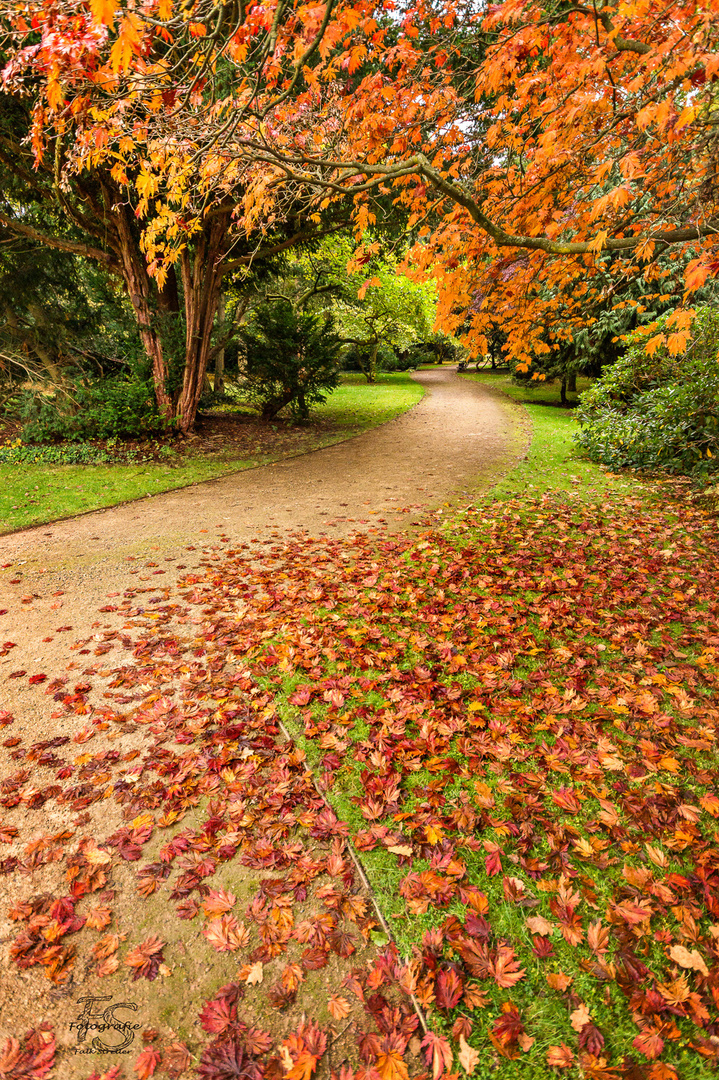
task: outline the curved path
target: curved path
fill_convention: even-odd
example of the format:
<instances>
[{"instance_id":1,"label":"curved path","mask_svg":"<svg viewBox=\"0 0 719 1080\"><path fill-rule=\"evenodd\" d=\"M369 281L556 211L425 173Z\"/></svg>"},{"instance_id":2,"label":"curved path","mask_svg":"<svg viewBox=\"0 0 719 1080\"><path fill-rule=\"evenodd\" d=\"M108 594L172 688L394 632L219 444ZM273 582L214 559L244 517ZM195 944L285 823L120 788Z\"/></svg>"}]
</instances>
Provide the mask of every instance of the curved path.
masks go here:
<instances>
[{"instance_id":1,"label":"curved path","mask_svg":"<svg viewBox=\"0 0 719 1080\"><path fill-rule=\"evenodd\" d=\"M129 586L127 558L167 558L189 544L206 545L225 533L235 542L260 540L272 534L301 530L339 536L383 522L390 529L403 529L415 514L487 487L524 451L526 439L521 407L475 381L460 379L453 370L433 369L414 375L428 391L418 405L393 421L344 442L304 455L123 505L0 537L0 641L15 640L18 646L0 658L0 706L23 713L33 699L40 707L40 695L23 680L8 682L8 674L21 668L29 671L56 670L73 657L67 651L70 642L90 626L109 596ZM174 585L173 565L164 561L163 585ZM47 639L61 624L71 624L73 632Z\"/></svg>"},{"instance_id":2,"label":"curved path","mask_svg":"<svg viewBox=\"0 0 719 1080\"><path fill-rule=\"evenodd\" d=\"M361 518L366 509L389 515L398 507L431 508L455 493L483 488L515 455L522 441L516 437L520 411L506 398L476 382L459 379L452 370L433 369L412 376L428 391L416 407L390 422L351 439L311 453L137 501L0 537L0 564L26 559L25 573L41 565L50 570L89 568L158 543L165 549L197 537L198 529L221 527L236 540L284 528L328 531L324 516L338 522L333 532L349 517Z\"/></svg>"}]
</instances>

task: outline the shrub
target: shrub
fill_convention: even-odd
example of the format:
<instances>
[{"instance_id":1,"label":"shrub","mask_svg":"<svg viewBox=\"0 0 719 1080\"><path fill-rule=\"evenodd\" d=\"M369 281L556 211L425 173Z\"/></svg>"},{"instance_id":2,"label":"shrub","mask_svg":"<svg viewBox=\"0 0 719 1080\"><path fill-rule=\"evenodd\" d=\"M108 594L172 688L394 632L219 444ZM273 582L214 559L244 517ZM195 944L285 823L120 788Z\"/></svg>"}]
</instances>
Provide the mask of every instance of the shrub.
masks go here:
<instances>
[{"instance_id":1,"label":"shrub","mask_svg":"<svg viewBox=\"0 0 719 1080\"><path fill-rule=\"evenodd\" d=\"M30 442L81 441L89 439L145 437L162 429L164 423L158 412L152 382L138 377L128 379L122 376L89 381L79 379L50 393L27 389L19 395L17 408L19 417L23 421L22 438Z\"/></svg>"},{"instance_id":2,"label":"shrub","mask_svg":"<svg viewBox=\"0 0 719 1080\"><path fill-rule=\"evenodd\" d=\"M245 374L247 382L246 395L259 410L263 419L270 420L288 406L295 417L306 419L311 406L325 400L329 392L337 386L340 343L334 331L332 315L323 316L294 308L288 301L266 303L258 308L251 323L242 333L246 349Z\"/></svg>"},{"instance_id":3,"label":"shrub","mask_svg":"<svg viewBox=\"0 0 719 1080\"><path fill-rule=\"evenodd\" d=\"M578 418L582 426L576 440L592 459L616 468L627 467L691 474L709 473L719 467L719 311L705 305L698 310L691 328L691 339L685 354L672 357L664 344L650 356L646 354L646 331L631 335L626 353L608 369L582 397ZM669 315L659 320L659 328L664 330Z\"/></svg>"}]
</instances>

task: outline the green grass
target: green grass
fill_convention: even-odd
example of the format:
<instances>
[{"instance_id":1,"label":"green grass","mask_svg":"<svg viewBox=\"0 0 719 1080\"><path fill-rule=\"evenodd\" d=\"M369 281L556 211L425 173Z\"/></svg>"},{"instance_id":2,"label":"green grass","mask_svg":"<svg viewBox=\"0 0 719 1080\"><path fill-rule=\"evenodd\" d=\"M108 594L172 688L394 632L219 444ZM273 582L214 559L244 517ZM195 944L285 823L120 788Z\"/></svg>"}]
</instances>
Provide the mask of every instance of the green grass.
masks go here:
<instances>
[{"instance_id":1,"label":"green grass","mask_svg":"<svg viewBox=\"0 0 719 1080\"><path fill-rule=\"evenodd\" d=\"M509 372L485 370L478 373L467 373L464 377L472 378L496 386L513 399L526 404L538 404L548 406L561 406L561 397L560 380L529 381L525 383L516 383ZM581 393L592 385L593 380L583 376L577 376L577 393L567 391L567 399L570 405L576 405L580 399Z\"/></svg>"},{"instance_id":2,"label":"green grass","mask_svg":"<svg viewBox=\"0 0 719 1080\"><path fill-rule=\"evenodd\" d=\"M491 491L499 498L528 494L536 495L545 492L571 492L588 501L599 501L611 493L636 493L646 491L647 485L628 474L616 475L606 471L583 455L573 443L578 426L573 410L549 407L545 404L539 404L534 390L514 385L508 373L481 372L464 376L492 387L525 404L532 424L532 441L526 456Z\"/></svg>"},{"instance_id":3,"label":"green grass","mask_svg":"<svg viewBox=\"0 0 719 1080\"><path fill-rule=\"evenodd\" d=\"M226 452L176 455L176 464L148 461L134 464L68 465L40 464L0 465L0 534L184 487L339 442L392 419L414 406L424 394L423 388L404 373L379 375L376 385L369 386L361 375L343 375L341 384L323 405L314 410L310 421L289 430L293 438L289 450L286 425L267 425L267 432L277 432L276 448L265 438L261 452L239 457Z\"/></svg>"}]
</instances>

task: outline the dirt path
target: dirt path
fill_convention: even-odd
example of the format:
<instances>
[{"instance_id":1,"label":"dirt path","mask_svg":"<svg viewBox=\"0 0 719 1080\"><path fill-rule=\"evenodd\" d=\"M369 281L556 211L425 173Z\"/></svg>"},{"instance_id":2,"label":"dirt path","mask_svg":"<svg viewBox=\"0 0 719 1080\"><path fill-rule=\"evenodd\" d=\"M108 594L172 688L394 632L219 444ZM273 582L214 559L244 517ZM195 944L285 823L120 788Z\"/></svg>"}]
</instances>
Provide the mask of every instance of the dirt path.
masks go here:
<instances>
[{"instance_id":1,"label":"dirt path","mask_svg":"<svg viewBox=\"0 0 719 1080\"><path fill-rule=\"evenodd\" d=\"M196 1055L203 1038L195 1017L200 1004L235 976L241 951L213 951L193 921L178 919L166 898L138 901L135 862L114 858L104 874L105 847L93 864L93 853L126 826L153 829L153 793L133 802L129 791L156 754L185 755L199 793L208 779L194 745L222 721L222 709L198 724L194 718L202 679L204 614L183 604L177 580L230 546L248 545L248 557L294 532L341 537L358 530L401 529L427 509L484 489L524 451L527 435L520 408L449 371L431 370L416 376L429 391L417 407L398 419L354 439L299 458L0 539L0 731L5 749L0 754L0 964L5 970L0 991L0 1036L21 1034L40 1019L51 1020L63 1052L57 1080L87 1075L90 1067L78 1053L76 1021L89 994L132 1003L142 1027L157 1028L168 1046L178 1039ZM112 911L109 938L116 930L123 959L117 974L96 972L100 933L64 929L58 941L60 976L52 982L54 965L39 960L19 972L10 954L21 938L30 956L47 948L42 935L49 909L26 906L33 897L65 895L82 881L74 915L85 916L98 901ZM308 973L294 1006L268 1018L258 992L242 1006L248 1018L271 1029L274 1040L286 1037L304 1011L330 1025L325 1002L357 961L369 971L376 947ZM265 748L267 777L261 790L285 790L290 775L295 803L317 813L317 801L300 760L276 730L271 754L266 744L273 727L272 713L255 713L242 720L248 731L239 769L254 738ZM248 909L253 946L257 945L253 919L262 908L266 874L259 861L221 863L210 885L230 889ZM167 943L161 983L127 983L126 951L156 933ZM146 656L138 642L158 631L167 655L188 657L181 674ZM228 666L229 716L236 716L257 691ZM304 836L306 864L333 866L329 839L321 841ZM143 861L175 833L161 821L151 840L141 839ZM201 828L200 810L179 816L176 829ZM321 909L311 892L296 917ZM64 941L78 951L63 974ZM267 964L267 981L291 953L284 954ZM148 671L144 684L133 689L132 669ZM111 1053L102 1066L129 1064ZM108 885L94 881L99 864ZM340 1044L335 1054L353 1054Z\"/></svg>"}]
</instances>

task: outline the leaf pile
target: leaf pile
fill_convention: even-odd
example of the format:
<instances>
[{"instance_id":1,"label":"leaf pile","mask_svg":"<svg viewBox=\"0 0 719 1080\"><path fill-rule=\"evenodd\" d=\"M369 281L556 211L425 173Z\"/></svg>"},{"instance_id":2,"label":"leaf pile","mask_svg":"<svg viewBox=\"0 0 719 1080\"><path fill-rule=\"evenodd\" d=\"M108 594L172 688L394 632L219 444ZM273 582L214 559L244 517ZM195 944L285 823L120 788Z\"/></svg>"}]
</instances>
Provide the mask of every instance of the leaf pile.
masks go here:
<instances>
[{"instance_id":1,"label":"leaf pile","mask_svg":"<svg viewBox=\"0 0 719 1080\"><path fill-rule=\"evenodd\" d=\"M345 837L351 832L409 964L402 965L391 947L344 978L346 991L363 1001L370 1030L355 1025L361 1071L404 1080L417 1021L405 994L411 989L432 1016L421 1059L435 1080L458 1063L468 1073L501 1065L503 1076L576 1076L657 1080L704 1076L719 1060L719 757L717 753L718 585L708 522L696 511L615 501L596 508L549 497L476 507L414 539L355 536L351 542L298 536L257 547L214 546L183 580L177 598L165 588L130 589L114 607L124 626L77 645L133 650L132 662L115 668L103 707L93 706L90 683L49 683L60 711L88 717L74 741L83 743L114 727L141 737L141 751L84 753L70 765L58 756L67 739L15 750L22 768L2 785L0 800L10 810L54 800L79 811L108 796L121 805L126 825L107 838L81 837L74 852L64 851L73 833L44 837L1 864L6 872L62 863L68 880L66 896L37 895L14 909L21 928L12 952L20 967L41 965L53 981L68 979L74 960L72 936L87 928L106 933L112 917L112 867L121 862L135 869L138 895L163 897L181 919L201 919L204 937L220 955L233 952L241 963L237 978L201 1011L200 1023L215 1040L203 1053L202 1075L283 1075L306 1080L322 1056L325 1033L309 1018L281 1046L243 1025L239 999L261 984L274 1008L288 1008L307 972L353 956L376 926L357 884ZM119 936L109 932L95 945L100 975L124 966L136 978L161 975L163 941L148 939L119 959ZM246 912L213 876L232 861L268 872ZM40 787L32 761L72 783ZM329 1010L339 1024L350 1005L337 985ZM264 983L263 965L287 957L271 987ZM280 716L298 733L294 746L282 739ZM21 819L3 825L10 844Z\"/></svg>"}]
</instances>

